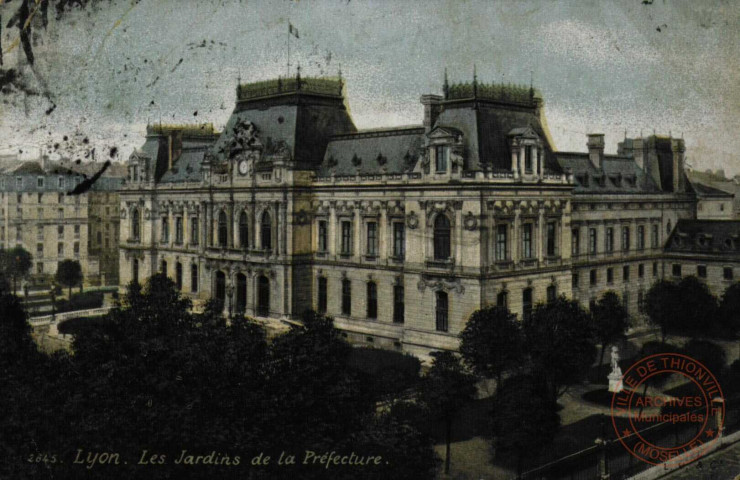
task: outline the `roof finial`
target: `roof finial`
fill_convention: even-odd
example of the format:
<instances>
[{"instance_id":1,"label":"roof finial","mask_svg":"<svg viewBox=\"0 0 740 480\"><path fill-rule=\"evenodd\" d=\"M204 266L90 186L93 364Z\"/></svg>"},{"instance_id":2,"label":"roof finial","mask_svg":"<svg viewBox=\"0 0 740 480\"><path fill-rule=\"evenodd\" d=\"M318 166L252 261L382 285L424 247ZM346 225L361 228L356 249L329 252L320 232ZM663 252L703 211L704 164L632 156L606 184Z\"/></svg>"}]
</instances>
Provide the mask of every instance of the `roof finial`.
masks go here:
<instances>
[{"instance_id":1,"label":"roof finial","mask_svg":"<svg viewBox=\"0 0 740 480\"><path fill-rule=\"evenodd\" d=\"M669 130L669 138L672 138L672 132L673 131Z\"/></svg>"},{"instance_id":2,"label":"roof finial","mask_svg":"<svg viewBox=\"0 0 740 480\"><path fill-rule=\"evenodd\" d=\"M444 73L444 82L443 86L444 98L448 100L449 92L449 86L447 69L445 66Z\"/></svg>"}]
</instances>

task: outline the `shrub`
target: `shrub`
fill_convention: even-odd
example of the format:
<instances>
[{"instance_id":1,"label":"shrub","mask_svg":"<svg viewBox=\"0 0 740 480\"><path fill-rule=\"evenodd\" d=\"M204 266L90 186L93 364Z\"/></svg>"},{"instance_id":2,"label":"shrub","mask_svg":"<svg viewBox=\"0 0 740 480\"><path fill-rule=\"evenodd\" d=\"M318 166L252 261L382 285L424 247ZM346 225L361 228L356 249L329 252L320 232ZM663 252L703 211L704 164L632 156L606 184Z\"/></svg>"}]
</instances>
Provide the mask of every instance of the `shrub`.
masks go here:
<instances>
[{"instance_id":1,"label":"shrub","mask_svg":"<svg viewBox=\"0 0 740 480\"><path fill-rule=\"evenodd\" d=\"M388 350L369 348L353 348L348 361L350 367L360 372L361 376L370 383L369 387L376 395L384 395L400 393L418 382L421 363L417 358L411 355Z\"/></svg>"},{"instance_id":2,"label":"shrub","mask_svg":"<svg viewBox=\"0 0 740 480\"><path fill-rule=\"evenodd\" d=\"M103 301L103 292L94 291L96 292L86 292L74 294L70 299L61 300L56 302L56 309L57 313L98 308L102 307Z\"/></svg>"}]
</instances>

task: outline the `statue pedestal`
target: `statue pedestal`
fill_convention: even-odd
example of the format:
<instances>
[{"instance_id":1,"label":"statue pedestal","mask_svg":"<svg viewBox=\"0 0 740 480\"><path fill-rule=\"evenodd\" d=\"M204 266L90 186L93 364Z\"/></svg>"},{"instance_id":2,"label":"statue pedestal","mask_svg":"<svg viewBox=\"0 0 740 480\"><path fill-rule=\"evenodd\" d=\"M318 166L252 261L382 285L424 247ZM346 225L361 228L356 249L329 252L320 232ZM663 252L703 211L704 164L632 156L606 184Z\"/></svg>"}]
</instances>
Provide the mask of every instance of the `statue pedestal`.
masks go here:
<instances>
[{"instance_id":1,"label":"statue pedestal","mask_svg":"<svg viewBox=\"0 0 740 480\"><path fill-rule=\"evenodd\" d=\"M623 390L621 369L617 369L612 371L608 376L608 380L609 386L608 388L609 392L616 393L620 392Z\"/></svg>"}]
</instances>

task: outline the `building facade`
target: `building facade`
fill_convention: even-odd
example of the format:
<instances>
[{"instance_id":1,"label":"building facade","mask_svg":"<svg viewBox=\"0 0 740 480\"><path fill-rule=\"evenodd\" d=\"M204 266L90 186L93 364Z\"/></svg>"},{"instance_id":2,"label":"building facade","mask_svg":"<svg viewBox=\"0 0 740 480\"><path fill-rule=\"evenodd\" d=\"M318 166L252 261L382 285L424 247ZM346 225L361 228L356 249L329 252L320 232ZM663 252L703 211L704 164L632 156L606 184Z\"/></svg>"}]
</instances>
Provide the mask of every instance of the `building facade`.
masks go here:
<instances>
[{"instance_id":1,"label":"building facade","mask_svg":"<svg viewBox=\"0 0 740 480\"><path fill-rule=\"evenodd\" d=\"M649 285L666 275L663 246L678 222L696 216L696 193L684 176L684 140L656 136L623 140L616 155L604 155L604 135L589 135L586 153L556 152L545 126L543 101L533 88L478 83L444 84L443 95L422 95L423 119L419 126L358 131L346 106L342 79L297 78L238 85L236 106L222 133L207 125L149 125L144 145L129 158L127 181L120 193L121 241L120 269L121 286L164 270L198 306L212 297L222 300L226 314L241 312L267 322L296 319L308 308L329 314L350 341L424 354L431 349L457 349L459 333L472 312L487 305L504 305L521 317L529 314L535 304L563 294L587 304L608 290L616 290L636 317Z\"/></svg>"},{"instance_id":2,"label":"building facade","mask_svg":"<svg viewBox=\"0 0 740 480\"><path fill-rule=\"evenodd\" d=\"M68 194L85 180L83 176L67 170L62 171L52 167L44 169L40 162L26 162L0 174L0 248L23 247L33 255L33 263L30 280L32 284L49 284L56 271L58 263L65 259L73 259L80 262L86 284L118 284L118 198L116 193L124 178L106 177L98 179L87 192L77 195ZM108 245L97 245L93 234L97 220L90 213L107 207L110 214L105 220L103 228L111 232Z\"/></svg>"}]
</instances>

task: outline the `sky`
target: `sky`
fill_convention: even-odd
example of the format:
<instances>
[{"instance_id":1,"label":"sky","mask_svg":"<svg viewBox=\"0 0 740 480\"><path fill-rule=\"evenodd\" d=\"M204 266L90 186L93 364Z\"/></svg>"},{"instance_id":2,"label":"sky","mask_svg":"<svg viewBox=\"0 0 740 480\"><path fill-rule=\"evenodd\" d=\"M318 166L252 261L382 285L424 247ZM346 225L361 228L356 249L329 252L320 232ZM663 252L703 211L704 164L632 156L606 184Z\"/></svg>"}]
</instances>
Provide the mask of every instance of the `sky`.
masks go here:
<instances>
[{"instance_id":1,"label":"sky","mask_svg":"<svg viewBox=\"0 0 740 480\"><path fill-rule=\"evenodd\" d=\"M445 67L451 82L472 80L474 65L480 82L531 83L543 93L548 124L557 150L586 151L586 133L605 133L607 154L616 152L616 143L626 136L659 134L686 138L688 164L699 170L723 168L729 176L740 172L740 2L643 0L603 1L328 0L324 1L190 0L97 0L90 8L71 10L58 20L52 14L45 31L37 18L32 24L36 62L29 68L20 47L13 47L19 30L5 26L20 2L11 0L0 7L4 69L16 69L26 90L43 95L29 94L16 87L0 92L0 154L22 152L22 158L36 157L41 150L76 155L96 148L96 157L122 160L143 143L146 123L212 122L223 127L233 108L238 77L245 83L288 74L288 45L290 41L290 75L300 63L302 76L336 75L341 67L354 120L359 129L422 123L421 94L441 92ZM298 30L300 39L288 37L288 22Z\"/></svg>"}]
</instances>

